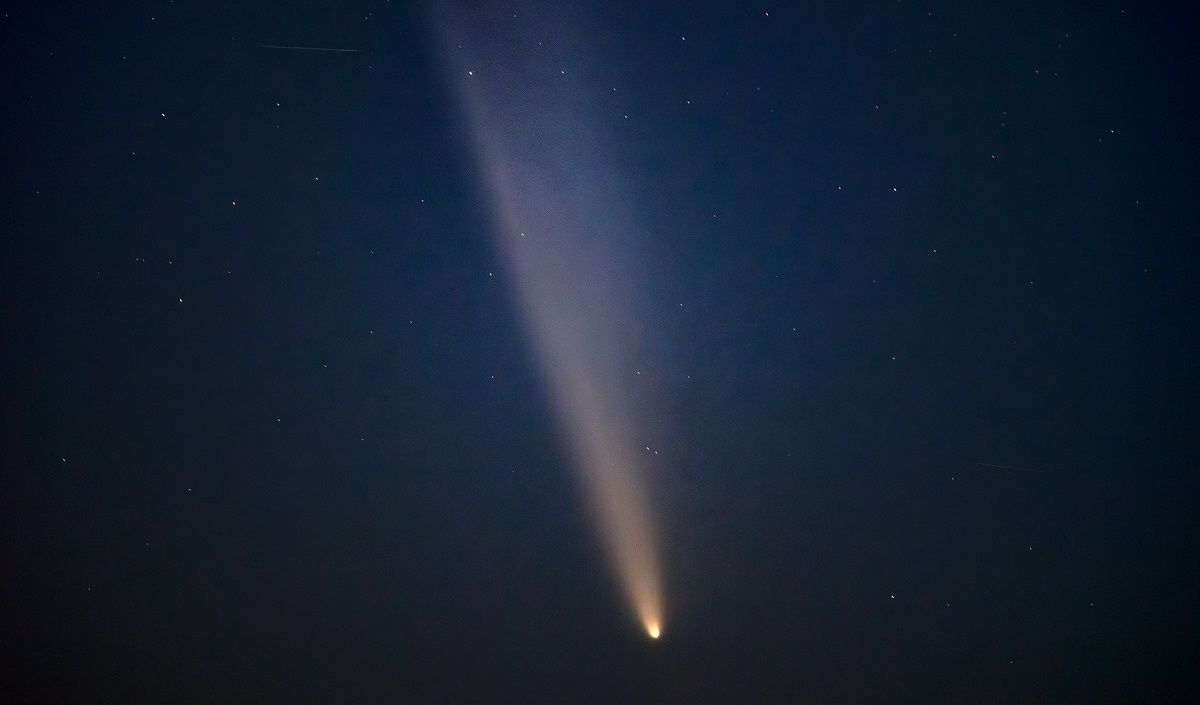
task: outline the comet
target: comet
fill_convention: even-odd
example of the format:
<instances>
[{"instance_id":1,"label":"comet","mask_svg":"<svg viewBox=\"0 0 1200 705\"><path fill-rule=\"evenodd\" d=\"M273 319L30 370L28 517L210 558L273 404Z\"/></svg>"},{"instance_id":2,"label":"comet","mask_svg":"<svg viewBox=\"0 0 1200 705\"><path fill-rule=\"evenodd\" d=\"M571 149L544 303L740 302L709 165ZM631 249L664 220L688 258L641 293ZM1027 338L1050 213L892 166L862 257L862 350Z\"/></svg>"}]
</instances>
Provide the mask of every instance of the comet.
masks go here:
<instances>
[{"instance_id":1,"label":"comet","mask_svg":"<svg viewBox=\"0 0 1200 705\"><path fill-rule=\"evenodd\" d=\"M557 4L544 3L514 19L510 11L467 3L455 6L439 3L431 16L447 58L446 64L492 222L493 239L559 424L586 508L597 528L596 532L633 614L651 640L661 637L664 617L660 555L648 484L650 461L638 434L652 405L648 391L639 386L638 360L649 337L639 307L652 298L647 276L638 266L644 239L624 184L628 181L616 157L621 141L610 131L618 113L601 101L610 100L611 88L588 77L586 37Z\"/></svg>"}]
</instances>

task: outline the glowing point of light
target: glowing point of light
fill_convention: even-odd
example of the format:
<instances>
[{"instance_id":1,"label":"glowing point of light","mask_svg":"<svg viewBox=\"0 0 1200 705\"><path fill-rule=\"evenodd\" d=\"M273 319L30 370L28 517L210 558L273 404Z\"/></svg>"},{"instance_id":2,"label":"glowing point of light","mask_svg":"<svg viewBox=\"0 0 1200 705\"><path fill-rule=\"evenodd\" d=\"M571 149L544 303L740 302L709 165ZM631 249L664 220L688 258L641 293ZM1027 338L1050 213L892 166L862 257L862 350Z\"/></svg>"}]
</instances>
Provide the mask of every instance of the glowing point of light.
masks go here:
<instances>
[{"instance_id":1,"label":"glowing point of light","mask_svg":"<svg viewBox=\"0 0 1200 705\"><path fill-rule=\"evenodd\" d=\"M658 639L661 634L660 628L656 625L650 625L647 630L649 636L653 639Z\"/></svg>"}]
</instances>

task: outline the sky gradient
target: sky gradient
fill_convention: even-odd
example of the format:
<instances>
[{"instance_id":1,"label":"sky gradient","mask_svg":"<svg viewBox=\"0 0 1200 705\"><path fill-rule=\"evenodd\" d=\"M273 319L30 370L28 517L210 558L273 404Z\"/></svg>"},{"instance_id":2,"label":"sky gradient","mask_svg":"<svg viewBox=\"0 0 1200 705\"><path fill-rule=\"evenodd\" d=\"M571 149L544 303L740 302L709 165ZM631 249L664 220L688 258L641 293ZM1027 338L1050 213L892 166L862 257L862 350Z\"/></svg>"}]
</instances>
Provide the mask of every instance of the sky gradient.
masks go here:
<instances>
[{"instance_id":1,"label":"sky gradient","mask_svg":"<svg viewBox=\"0 0 1200 705\"><path fill-rule=\"evenodd\" d=\"M1192 702L1197 691L1200 414L1194 21L1173 4L830 2L766 5L726 2L358 3L154 1L102 6L50 2L8 7L0 24L4 111L0 487L0 638L7 648L0 695L14 702L221 703L1048 703ZM637 604L660 592L665 629L649 640Z\"/></svg>"}]
</instances>

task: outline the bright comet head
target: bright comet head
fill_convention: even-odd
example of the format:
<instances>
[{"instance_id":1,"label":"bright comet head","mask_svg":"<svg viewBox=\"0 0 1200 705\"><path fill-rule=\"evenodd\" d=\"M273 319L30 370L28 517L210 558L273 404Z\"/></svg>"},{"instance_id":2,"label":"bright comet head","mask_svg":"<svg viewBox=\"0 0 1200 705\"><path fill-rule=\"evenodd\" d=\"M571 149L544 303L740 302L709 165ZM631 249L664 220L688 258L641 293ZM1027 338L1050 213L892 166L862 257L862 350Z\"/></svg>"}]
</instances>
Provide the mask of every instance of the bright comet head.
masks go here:
<instances>
[{"instance_id":1,"label":"bright comet head","mask_svg":"<svg viewBox=\"0 0 1200 705\"><path fill-rule=\"evenodd\" d=\"M647 631L649 636L653 639L657 639L660 637L661 633L659 626L654 624L648 626Z\"/></svg>"}]
</instances>

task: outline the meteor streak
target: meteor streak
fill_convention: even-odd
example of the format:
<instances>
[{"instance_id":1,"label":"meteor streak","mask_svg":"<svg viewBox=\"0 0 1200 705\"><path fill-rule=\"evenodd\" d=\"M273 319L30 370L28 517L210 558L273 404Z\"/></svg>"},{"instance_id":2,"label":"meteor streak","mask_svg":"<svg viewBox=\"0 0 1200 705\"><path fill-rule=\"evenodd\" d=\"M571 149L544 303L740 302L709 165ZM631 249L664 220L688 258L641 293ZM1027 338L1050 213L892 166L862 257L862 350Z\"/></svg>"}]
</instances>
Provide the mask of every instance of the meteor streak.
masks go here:
<instances>
[{"instance_id":1,"label":"meteor streak","mask_svg":"<svg viewBox=\"0 0 1200 705\"><path fill-rule=\"evenodd\" d=\"M650 401L637 386L635 358L646 336L637 310L647 287L634 264L639 238L612 149L618 141L606 135L600 115L615 113L600 102L609 99L609 87L588 79L578 48L581 37L569 32L556 4L539 5L536 13L524 12L517 24L508 13L483 11L466 3L438 18L458 94L494 222L495 245L503 257L528 334L571 451L582 491L622 588L646 633L655 640L662 634L663 612L660 561L645 479L647 460L635 431Z\"/></svg>"},{"instance_id":2,"label":"meteor streak","mask_svg":"<svg viewBox=\"0 0 1200 705\"><path fill-rule=\"evenodd\" d=\"M980 462L975 464L979 466L995 469L1018 471L1025 472L1043 474L1048 474L1048 471L1034 468L1013 466L996 464L984 463Z\"/></svg>"},{"instance_id":3,"label":"meteor streak","mask_svg":"<svg viewBox=\"0 0 1200 705\"><path fill-rule=\"evenodd\" d=\"M321 47L295 46L266 45L262 45L263 48L278 50L310 51L325 52L357 53L358 49L331 48Z\"/></svg>"}]
</instances>

